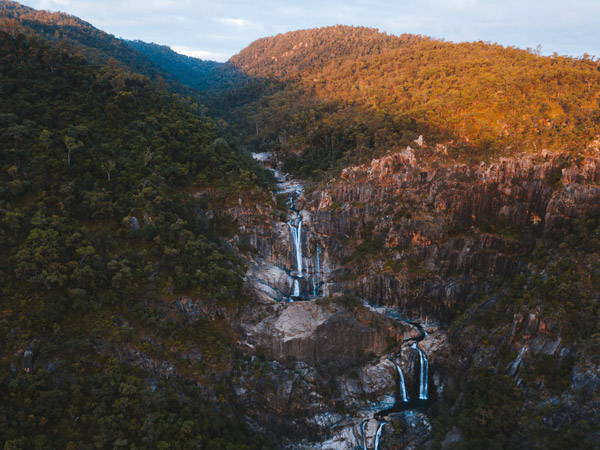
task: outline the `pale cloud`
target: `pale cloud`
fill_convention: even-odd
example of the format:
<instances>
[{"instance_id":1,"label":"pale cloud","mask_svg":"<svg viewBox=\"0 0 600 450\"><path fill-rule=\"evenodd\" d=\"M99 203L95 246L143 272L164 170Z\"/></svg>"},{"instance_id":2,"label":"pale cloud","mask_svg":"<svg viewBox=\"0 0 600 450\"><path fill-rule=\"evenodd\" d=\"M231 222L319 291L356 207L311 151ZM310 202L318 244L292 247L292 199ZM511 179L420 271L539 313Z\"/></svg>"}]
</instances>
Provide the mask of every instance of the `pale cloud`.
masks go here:
<instances>
[{"instance_id":1,"label":"pale cloud","mask_svg":"<svg viewBox=\"0 0 600 450\"><path fill-rule=\"evenodd\" d=\"M252 23L248 20L240 18L220 18L219 21L224 23L226 24L230 24L235 25L241 27L249 25Z\"/></svg>"},{"instance_id":2,"label":"pale cloud","mask_svg":"<svg viewBox=\"0 0 600 450\"><path fill-rule=\"evenodd\" d=\"M37 8L44 10L49 10L64 9L70 6L70 0L43 0L38 2L38 4Z\"/></svg>"},{"instance_id":3,"label":"pale cloud","mask_svg":"<svg viewBox=\"0 0 600 450\"><path fill-rule=\"evenodd\" d=\"M227 58L227 56L221 53L203 50L182 46L171 46L171 49L180 54L188 56L206 60L221 61L225 61Z\"/></svg>"},{"instance_id":4,"label":"pale cloud","mask_svg":"<svg viewBox=\"0 0 600 450\"><path fill-rule=\"evenodd\" d=\"M453 0L448 2L447 7L452 10L459 11L466 11L470 10L476 6L476 1L474 0Z\"/></svg>"}]
</instances>

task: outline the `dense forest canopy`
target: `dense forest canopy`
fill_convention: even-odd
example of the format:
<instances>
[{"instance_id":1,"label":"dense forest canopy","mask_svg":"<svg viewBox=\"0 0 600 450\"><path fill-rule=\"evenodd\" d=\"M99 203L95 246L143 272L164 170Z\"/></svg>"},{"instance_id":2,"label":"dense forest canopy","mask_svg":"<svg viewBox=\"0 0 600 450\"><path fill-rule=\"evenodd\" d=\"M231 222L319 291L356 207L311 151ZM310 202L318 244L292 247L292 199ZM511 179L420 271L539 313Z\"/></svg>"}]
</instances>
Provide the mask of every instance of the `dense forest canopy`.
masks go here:
<instances>
[{"instance_id":1,"label":"dense forest canopy","mask_svg":"<svg viewBox=\"0 0 600 450\"><path fill-rule=\"evenodd\" d=\"M122 65L153 78L165 75L150 60L129 46L126 42L100 30L79 18L60 12L39 11L8 0L0 0L0 29L15 37L19 34L42 36L57 45L72 53L80 53L93 63L107 64L110 59L117 61Z\"/></svg>"},{"instance_id":2,"label":"dense forest canopy","mask_svg":"<svg viewBox=\"0 0 600 450\"><path fill-rule=\"evenodd\" d=\"M293 32L258 40L223 64L178 55L165 46L120 40L68 14L37 11L6 0L0 0L0 373L0 446L7 448L172 448L231 449L272 448L264 429L246 426L229 383L232 370L247 370L238 345L240 330L234 319L251 299L244 287L243 251L258 253L244 238L230 212L256 216L270 225L287 219L285 201L271 194L275 178L250 157L249 151L271 151L284 170L303 178L341 183L335 176L348 166L413 146L423 168L444 179L439 191L476 192L476 168L502 156L555 151L548 177L531 182L536 194L550 195L562 189L562 173L585 163L600 137L600 63L593 58L543 57L535 52L481 42L455 43L407 34L394 36L368 28L339 26ZM527 272L503 275L486 295L465 295L454 309L449 334L476 333L465 341L500 357L503 368L514 359L507 346L498 344L517 316L533 311L547 318L563 331L562 342L577 347L582 355L597 355L600 344L598 309L600 212L594 208L574 220L566 219L547 232L532 223L518 229L503 221L478 222L469 211L466 226L435 224L444 239L456 240L456 249L480 234L489 242L508 242ZM565 393L579 353L557 362L548 354L533 361L524 384L543 383L525 397L510 376L474 366L459 374L437 408L433 434L437 446L457 424L470 448L518 446L517 425L540 448L593 445L593 421L588 417L564 429L549 427L523 404ZM357 213L350 221L363 230L356 240L332 231L349 252L340 264L348 282L358 273L435 277L420 263L425 251L406 257L418 244L385 246L386 220L410 228L413 238L435 211L426 191L428 172L410 174L421 209L399 197L382 198L380 206L329 199L331 220L348 211L380 213L363 225ZM211 314L197 313L193 321L185 303L191 297L212 308ZM261 348L255 350L261 377L271 369ZM591 176L585 187L591 197L597 180ZM486 276L477 271L468 274L469 282ZM497 251L482 245L481 254ZM266 392L274 388L261 378Z\"/></svg>"},{"instance_id":3,"label":"dense forest canopy","mask_svg":"<svg viewBox=\"0 0 600 450\"><path fill-rule=\"evenodd\" d=\"M127 43L150 59L165 72L170 74L184 84L194 88L201 88L212 79L218 76L218 68L223 64L212 61L204 61L197 58L185 56L175 52L170 47L151 43L146 43L139 40L127 41Z\"/></svg>"},{"instance_id":4,"label":"dense forest canopy","mask_svg":"<svg viewBox=\"0 0 600 450\"><path fill-rule=\"evenodd\" d=\"M212 385L232 358L231 340L235 332L224 321L204 319L183 327L176 319L164 320L178 295L192 295L234 310L245 298L241 291L243 268L240 260L226 240L232 227L219 212L241 192L261 197L271 178L248 157L230 146L198 103L173 93L169 86L127 69L115 59L135 51L70 16L25 11L35 15L35 24L46 23L49 29L31 26L26 17L7 18L6 11L26 9L4 1L0 37L0 275L2 294L0 314L0 405L0 440L5 448L98 448L127 446L163 448L256 448L262 441L233 419L236 412L227 406L215 409L216 398L207 395L201 384ZM53 27L69 35L67 39L101 47L91 56L58 40L44 38ZM145 366L159 359L176 368L177 376L168 383L155 379Z\"/></svg>"},{"instance_id":5,"label":"dense forest canopy","mask_svg":"<svg viewBox=\"0 0 600 450\"><path fill-rule=\"evenodd\" d=\"M272 85L255 101L241 101L229 112L228 121L246 124L237 134L251 147L281 151L290 168L306 176L389 151L399 145L408 145L422 133L428 142L444 144L452 149L482 157L548 150L574 150L585 146L600 135L600 64L591 57L574 58L561 56L542 57L535 52L481 42L459 44L413 35L395 36L365 28L338 26L326 28L298 31L258 40L231 59L230 64L246 75Z\"/></svg>"}]
</instances>

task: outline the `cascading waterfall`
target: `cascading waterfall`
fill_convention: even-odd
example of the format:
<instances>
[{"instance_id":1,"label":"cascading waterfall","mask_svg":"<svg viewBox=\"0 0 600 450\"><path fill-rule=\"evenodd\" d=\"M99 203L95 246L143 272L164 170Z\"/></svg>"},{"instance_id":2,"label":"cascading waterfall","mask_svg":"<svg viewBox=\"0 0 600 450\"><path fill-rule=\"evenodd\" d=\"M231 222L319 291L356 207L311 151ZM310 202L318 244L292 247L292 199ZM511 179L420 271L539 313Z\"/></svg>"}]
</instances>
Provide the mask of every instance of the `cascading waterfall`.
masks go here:
<instances>
[{"instance_id":1,"label":"cascading waterfall","mask_svg":"<svg viewBox=\"0 0 600 450\"><path fill-rule=\"evenodd\" d=\"M314 269L314 273L312 278L313 286L313 294L314 296L318 296L319 292L318 287L318 281L320 274L321 269L320 268L320 258L322 250L321 247L320 243L317 244L316 253L316 265Z\"/></svg>"},{"instance_id":2,"label":"cascading waterfall","mask_svg":"<svg viewBox=\"0 0 600 450\"><path fill-rule=\"evenodd\" d=\"M295 199L294 195L299 195L302 191L295 190L294 194L290 196L289 205L290 203L290 210L296 213L296 219L291 219L287 222L290 232L291 244L292 242L294 257L295 255L296 271L294 276L293 291L290 301L292 301L292 297L299 297L301 294L299 279L304 277L303 270L302 237L302 215L295 207Z\"/></svg>"},{"instance_id":3,"label":"cascading waterfall","mask_svg":"<svg viewBox=\"0 0 600 450\"><path fill-rule=\"evenodd\" d=\"M419 399L424 400L428 400L428 361L426 356L424 352L418 347L417 343L413 343L411 348L415 349L419 352L420 360L420 378L419 395Z\"/></svg>"},{"instance_id":4,"label":"cascading waterfall","mask_svg":"<svg viewBox=\"0 0 600 450\"><path fill-rule=\"evenodd\" d=\"M401 367L397 364L396 363L396 367L399 375L399 383L402 400L405 403L409 402L409 399L406 388L405 381Z\"/></svg>"},{"instance_id":5,"label":"cascading waterfall","mask_svg":"<svg viewBox=\"0 0 600 450\"><path fill-rule=\"evenodd\" d=\"M366 440L366 427L367 421L364 421L362 424L362 428L363 446L363 450L369 450L367 449Z\"/></svg>"},{"instance_id":6,"label":"cascading waterfall","mask_svg":"<svg viewBox=\"0 0 600 450\"><path fill-rule=\"evenodd\" d=\"M288 290L293 293L288 296L281 291L282 296L286 296L290 302L309 293L312 286L312 296L317 297L321 296L319 290L323 283L322 277L321 259L323 250L320 243L317 243L316 250L307 260L306 271L304 265L304 256L302 252L302 232L303 218L300 210L296 208L295 202L302 194L302 185L273 170L280 186L279 194L288 194L289 215L287 223L289 228L292 250L295 261L295 270L287 270L290 282ZM428 335L419 323L407 322L414 325L424 334L410 346L419 352L420 363L419 400L428 400L428 359L424 352L418 347L418 343ZM375 414L379 421L389 412L395 412L404 410L413 406L409 397L405 379L402 369L399 364L395 364L399 378L399 389L403 405L396 404L388 410L378 410ZM387 422L381 420L377 429L374 441L374 450L378 450L383 428ZM367 450L367 429L368 419L362 422L362 450ZM386 308L379 308L384 310L385 314L399 321L405 321L399 313L389 314ZM312 240L309 234L308 241Z\"/></svg>"},{"instance_id":7,"label":"cascading waterfall","mask_svg":"<svg viewBox=\"0 0 600 450\"><path fill-rule=\"evenodd\" d=\"M315 272L316 274L320 274L321 270L320 265L320 258L322 251L320 243L317 244L316 255L316 265Z\"/></svg>"},{"instance_id":8,"label":"cascading waterfall","mask_svg":"<svg viewBox=\"0 0 600 450\"><path fill-rule=\"evenodd\" d=\"M377 431L375 441L375 445L374 450L378 450L379 442L381 434L383 427L387 422L381 422Z\"/></svg>"},{"instance_id":9,"label":"cascading waterfall","mask_svg":"<svg viewBox=\"0 0 600 450\"><path fill-rule=\"evenodd\" d=\"M302 278L303 276L303 266L302 243L302 216L298 213L297 219L298 225L295 227L292 219L288 223L290 231L296 259L296 265L297 277Z\"/></svg>"}]
</instances>

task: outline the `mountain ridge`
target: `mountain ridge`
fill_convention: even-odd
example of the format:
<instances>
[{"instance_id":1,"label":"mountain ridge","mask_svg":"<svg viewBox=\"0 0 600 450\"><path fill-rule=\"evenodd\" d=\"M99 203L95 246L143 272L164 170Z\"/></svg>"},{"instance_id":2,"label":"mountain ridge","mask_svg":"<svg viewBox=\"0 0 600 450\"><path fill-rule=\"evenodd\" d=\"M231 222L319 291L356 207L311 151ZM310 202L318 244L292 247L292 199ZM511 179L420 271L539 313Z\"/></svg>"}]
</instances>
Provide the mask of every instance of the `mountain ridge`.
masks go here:
<instances>
[{"instance_id":1,"label":"mountain ridge","mask_svg":"<svg viewBox=\"0 0 600 450\"><path fill-rule=\"evenodd\" d=\"M344 450L361 446L389 448L596 448L600 410L600 241L600 141L598 131L600 80L597 60L554 57L483 43L450 43L419 36L389 36L374 29L340 26L292 32L256 41L225 64L213 66L175 55L164 46L136 43L141 53L82 21L27 10L0 24L0 293L0 442L7 448L275 448ZM250 152L272 169L273 176L250 157ZM181 91L184 81L199 89Z\"/></svg>"}]
</instances>

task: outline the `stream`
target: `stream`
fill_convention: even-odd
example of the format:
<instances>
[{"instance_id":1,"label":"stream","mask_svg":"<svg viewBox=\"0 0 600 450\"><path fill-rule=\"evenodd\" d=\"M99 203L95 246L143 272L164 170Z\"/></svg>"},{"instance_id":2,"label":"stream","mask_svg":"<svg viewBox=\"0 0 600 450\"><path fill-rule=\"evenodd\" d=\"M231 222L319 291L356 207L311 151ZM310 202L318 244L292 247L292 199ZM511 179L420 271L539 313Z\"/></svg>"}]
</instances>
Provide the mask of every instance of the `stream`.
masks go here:
<instances>
[{"instance_id":1,"label":"stream","mask_svg":"<svg viewBox=\"0 0 600 450\"><path fill-rule=\"evenodd\" d=\"M420 332L419 337L407 339L413 343L408 347L418 352L419 364L419 384L418 395L413 398L410 397L403 370L401 354L389 357L396 367L398 376L398 388L395 396L396 400L392 408L388 405L374 406L361 420L360 430L362 434L362 450L369 450L368 441L373 442L372 450L379 450L379 443L389 414L415 409L424 409L428 406L429 398L429 362L426 354L418 345L428 334L421 324L403 318L399 311L389 308L372 305L363 301L365 306L377 313L391 318L400 323L407 323L416 327ZM285 295L283 300L290 302L299 301L310 301L321 297L320 287L322 283L321 276L321 243L316 244L316 264L311 268L306 264L302 249L303 245L303 221L302 210L297 207L298 199L303 195L304 185L300 182L292 179L274 169L270 169L274 174L278 182L277 194L288 196L287 204L289 208L287 223L290 235L291 251L293 258L293 269L288 273L289 279L289 292ZM367 424L371 418L377 420L378 424L375 435L367 436ZM360 450L360 444L356 448ZM267 160L256 158L263 161Z\"/></svg>"}]
</instances>

